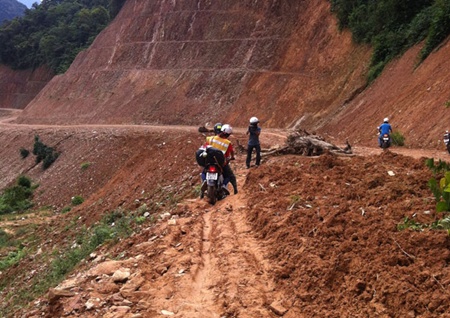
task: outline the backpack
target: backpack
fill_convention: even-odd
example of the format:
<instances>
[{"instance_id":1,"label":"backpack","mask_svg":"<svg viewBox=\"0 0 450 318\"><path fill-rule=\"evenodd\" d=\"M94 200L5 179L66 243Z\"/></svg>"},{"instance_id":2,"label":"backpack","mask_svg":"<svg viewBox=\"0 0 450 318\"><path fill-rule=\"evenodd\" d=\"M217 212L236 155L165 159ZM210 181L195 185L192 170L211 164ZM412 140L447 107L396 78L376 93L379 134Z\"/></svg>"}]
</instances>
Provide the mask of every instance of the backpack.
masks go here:
<instances>
[{"instance_id":1,"label":"backpack","mask_svg":"<svg viewBox=\"0 0 450 318\"><path fill-rule=\"evenodd\" d=\"M209 164L218 164L222 167L224 166L225 162L225 157L223 153L223 152L216 148L209 146L205 147L201 146L196 152L196 160L199 165L203 167L204 167ZM202 154L206 152L206 157Z\"/></svg>"}]
</instances>

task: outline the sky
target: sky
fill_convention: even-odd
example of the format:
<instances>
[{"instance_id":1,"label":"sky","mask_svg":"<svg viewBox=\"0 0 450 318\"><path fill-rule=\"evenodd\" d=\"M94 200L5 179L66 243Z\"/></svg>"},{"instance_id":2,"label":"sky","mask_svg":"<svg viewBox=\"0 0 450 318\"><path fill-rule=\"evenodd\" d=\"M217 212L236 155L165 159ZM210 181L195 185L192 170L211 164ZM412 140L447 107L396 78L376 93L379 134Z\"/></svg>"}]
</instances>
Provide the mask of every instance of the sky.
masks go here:
<instances>
[{"instance_id":1,"label":"sky","mask_svg":"<svg viewBox=\"0 0 450 318\"><path fill-rule=\"evenodd\" d=\"M18 0L18 2L20 2L27 6L29 8L31 8L31 5L36 2L40 3L40 0Z\"/></svg>"}]
</instances>

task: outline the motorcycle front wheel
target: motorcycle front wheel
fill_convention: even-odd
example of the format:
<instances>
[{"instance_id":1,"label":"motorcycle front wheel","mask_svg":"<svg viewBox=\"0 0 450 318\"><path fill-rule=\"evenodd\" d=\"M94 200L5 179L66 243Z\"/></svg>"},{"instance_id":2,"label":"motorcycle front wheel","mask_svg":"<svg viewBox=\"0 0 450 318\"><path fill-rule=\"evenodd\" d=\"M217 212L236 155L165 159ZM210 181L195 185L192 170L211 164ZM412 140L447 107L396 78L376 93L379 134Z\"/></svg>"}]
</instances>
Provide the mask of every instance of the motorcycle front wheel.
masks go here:
<instances>
[{"instance_id":1,"label":"motorcycle front wheel","mask_svg":"<svg viewBox=\"0 0 450 318\"><path fill-rule=\"evenodd\" d=\"M216 193L216 186L208 186L207 191L207 196L209 203L213 205L215 204L217 200Z\"/></svg>"}]
</instances>

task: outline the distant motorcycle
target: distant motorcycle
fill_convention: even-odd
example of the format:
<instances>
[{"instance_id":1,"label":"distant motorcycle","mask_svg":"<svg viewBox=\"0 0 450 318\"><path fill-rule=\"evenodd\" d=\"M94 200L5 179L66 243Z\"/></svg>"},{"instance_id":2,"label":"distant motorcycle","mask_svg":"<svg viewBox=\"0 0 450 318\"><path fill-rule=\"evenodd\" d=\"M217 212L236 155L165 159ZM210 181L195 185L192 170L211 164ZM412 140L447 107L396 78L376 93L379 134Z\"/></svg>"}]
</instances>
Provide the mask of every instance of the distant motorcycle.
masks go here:
<instances>
[{"instance_id":1,"label":"distant motorcycle","mask_svg":"<svg viewBox=\"0 0 450 318\"><path fill-rule=\"evenodd\" d=\"M450 153L450 134L446 133L444 136L444 143L448 152Z\"/></svg>"},{"instance_id":2,"label":"distant motorcycle","mask_svg":"<svg viewBox=\"0 0 450 318\"><path fill-rule=\"evenodd\" d=\"M381 147L382 149L386 149L390 147L391 145L391 138L389 134L383 134L383 136L381 138Z\"/></svg>"}]
</instances>

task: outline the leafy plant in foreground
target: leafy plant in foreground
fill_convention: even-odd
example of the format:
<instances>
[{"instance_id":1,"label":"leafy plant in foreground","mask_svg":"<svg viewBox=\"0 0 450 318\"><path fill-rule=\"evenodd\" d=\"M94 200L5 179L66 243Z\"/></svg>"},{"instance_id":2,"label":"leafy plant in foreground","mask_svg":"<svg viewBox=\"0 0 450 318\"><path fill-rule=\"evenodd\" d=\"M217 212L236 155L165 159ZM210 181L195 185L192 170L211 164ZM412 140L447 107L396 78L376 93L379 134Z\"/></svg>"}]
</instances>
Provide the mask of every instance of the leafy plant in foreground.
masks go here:
<instances>
[{"instance_id":1,"label":"leafy plant in foreground","mask_svg":"<svg viewBox=\"0 0 450 318\"><path fill-rule=\"evenodd\" d=\"M436 200L436 211L439 213L448 213L450 210L450 165L447 163L439 160L437 165L432 157L426 160L425 165L433 172L434 176L429 180L428 185ZM450 236L450 216L446 215L441 219L436 220L430 224L423 224L407 217L402 221L404 222L397 225L397 229L400 230L409 229L417 231L421 231L425 229L442 230L446 230ZM442 175L439 179L438 175Z\"/></svg>"},{"instance_id":2,"label":"leafy plant in foreground","mask_svg":"<svg viewBox=\"0 0 450 318\"><path fill-rule=\"evenodd\" d=\"M443 212L450 211L450 165L447 163L440 160L436 166L433 159L428 159L426 162L426 166L434 173L434 177L429 180L428 185L435 198L437 203L436 208L437 212ZM438 182L437 177L438 173L443 173L443 175Z\"/></svg>"}]
</instances>

